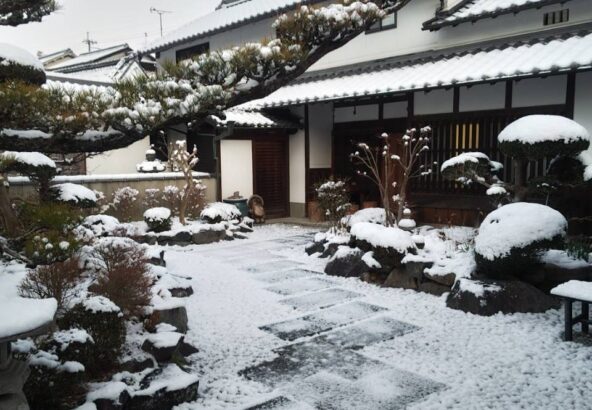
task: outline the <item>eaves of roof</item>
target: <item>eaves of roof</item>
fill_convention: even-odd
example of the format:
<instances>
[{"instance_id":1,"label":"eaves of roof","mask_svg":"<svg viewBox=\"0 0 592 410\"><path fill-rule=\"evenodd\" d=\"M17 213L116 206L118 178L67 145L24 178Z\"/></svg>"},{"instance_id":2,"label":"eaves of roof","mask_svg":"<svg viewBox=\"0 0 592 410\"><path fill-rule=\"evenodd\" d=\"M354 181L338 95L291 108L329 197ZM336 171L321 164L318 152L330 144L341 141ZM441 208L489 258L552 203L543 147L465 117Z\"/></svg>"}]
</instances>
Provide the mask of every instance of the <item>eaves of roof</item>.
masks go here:
<instances>
[{"instance_id":1,"label":"eaves of roof","mask_svg":"<svg viewBox=\"0 0 592 410\"><path fill-rule=\"evenodd\" d=\"M542 0L538 2L528 2L523 4L497 9L493 11L451 19L447 19L462 9L476 0L464 0L451 9L444 11L438 11L435 17L423 23L422 29L425 30L436 31L447 26L456 26L463 23L470 22L474 23L476 21L488 18L495 18L501 15L510 14L516 14L523 11L535 8L539 9L543 7L555 4L562 4L571 0Z\"/></svg>"}]
</instances>

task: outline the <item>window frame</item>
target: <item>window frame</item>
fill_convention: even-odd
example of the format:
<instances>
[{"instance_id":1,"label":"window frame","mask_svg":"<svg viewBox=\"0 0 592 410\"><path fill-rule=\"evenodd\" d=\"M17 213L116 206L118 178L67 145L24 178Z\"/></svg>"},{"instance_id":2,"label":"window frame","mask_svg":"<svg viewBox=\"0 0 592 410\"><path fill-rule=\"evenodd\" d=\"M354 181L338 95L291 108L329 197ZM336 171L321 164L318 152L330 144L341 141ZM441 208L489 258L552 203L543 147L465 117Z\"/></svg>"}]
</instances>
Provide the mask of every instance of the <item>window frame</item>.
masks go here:
<instances>
[{"instance_id":1,"label":"window frame","mask_svg":"<svg viewBox=\"0 0 592 410\"><path fill-rule=\"evenodd\" d=\"M175 50L175 58L177 63L182 61L187 60L199 55L204 54L210 51L210 42L205 42L201 43L186 48Z\"/></svg>"},{"instance_id":2,"label":"window frame","mask_svg":"<svg viewBox=\"0 0 592 410\"><path fill-rule=\"evenodd\" d=\"M369 34L380 32L397 28L398 24L398 14L395 10L395 12L389 13L382 19L377 22L370 28L364 33ZM385 25L383 25L384 19L392 15L394 18L394 23Z\"/></svg>"}]
</instances>

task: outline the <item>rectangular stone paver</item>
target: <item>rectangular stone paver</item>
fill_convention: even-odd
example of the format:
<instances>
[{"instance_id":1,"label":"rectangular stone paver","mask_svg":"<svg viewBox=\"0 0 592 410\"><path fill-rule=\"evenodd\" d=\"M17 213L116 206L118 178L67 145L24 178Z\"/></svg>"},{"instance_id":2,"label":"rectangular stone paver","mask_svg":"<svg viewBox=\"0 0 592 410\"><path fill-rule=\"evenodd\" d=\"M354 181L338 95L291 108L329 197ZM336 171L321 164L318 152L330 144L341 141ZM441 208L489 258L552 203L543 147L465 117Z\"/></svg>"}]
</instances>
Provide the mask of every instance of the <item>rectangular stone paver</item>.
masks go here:
<instances>
[{"instance_id":1,"label":"rectangular stone paver","mask_svg":"<svg viewBox=\"0 0 592 410\"><path fill-rule=\"evenodd\" d=\"M336 330L319 337L318 339L343 348L359 349L372 344L392 339L396 337L401 336L419 329L419 327L387 317L378 317L362 321Z\"/></svg>"},{"instance_id":2,"label":"rectangular stone paver","mask_svg":"<svg viewBox=\"0 0 592 410\"><path fill-rule=\"evenodd\" d=\"M354 379L328 371L321 371L286 388L288 392L297 396L301 400L313 406L318 409L329 410L354 409L359 410L394 410L407 408L411 404L423 400L426 396L441 390L445 387L443 384L421 377L415 374L387 366L368 366L362 365Z\"/></svg>"},{"instance_id":3,"label":"rectangular stone paver","mask_svg":"<svg viewBox=\"0 0 592 410\"><path fill-rule=\"evenodd\" d=\"M273 350L279 357L242 370L239 374L251 380L264 384L273 388L300 380L324 370L328 370L340 374L355 377L361 366L378 365L381 363L348 349L340 349L333 345L318 341L310 341L286 346Z\"/></svg>"},{"instance_id":4,"label":"rectangular stone paver","mask_svg":"<svg viewBox=\"0 0 592 410\"><path fill-rule=\"evenodd\" d=\"M301 269L289 269L291 270L272 272L256 274L254 279L272 284L281 282L289 280L309 278L319 273L315 272Z\"/></svg>"},{"instance_id":5,"label":"rectangular stone paver","mask_svg":"<svg viewBox=\"0 0 592 410\"><path fill-rule=\"evenodd\" d=\"M260 329L267 331L274 334L283 340L292 341L302 337L311 336L326 331L330 330L336 327L345 325L358 320L362 320L386 309L381 307L360 302L353 302L330 308L311 314L301 317L260 327Z\"/></svg>"},{"instance_id":6,"label":"rectangular stone paver","mask_svg":"<svg viewBox=\"0 0 592 410\"><path fill-rule=\"evenodd\" d=\"M309 310L329 307L340 303L344 303L353 299L364 296L361 294L337 288L327 289L316 292L284 299L279 302L301 310Z\"/></svg>"},{"instance_id":7,"label":"rectangular stone paver","mask_svg":"<svg viewBox=\"0 0 592 410\"><path fill-rule=\"evenodd\" d=\"M250 272L255 273L271 272L291 269L296 268L302 265L302 263L294 261L284 260L280 260L276 261L273 261L256 264L247 267L246 270Z\"/></svg>"},{"instance_id":8,"label":"rectangular stone paver","mask_svg":"<svg viewBox=\"0 0 592 410\"><path fill-rule=\"evenodd\" d=\"M321 290L335 285L335 282L322 277L297 277L295 279L287 280L266 288L268 290L283 295L292 295L300 293ZM288 273L293 271L287 271Z\"/></svg>"},{"instance_id":9,"label":"rectangular stone paver","mask_svg":"<svg viewBox=\"0 0 592 410\"><path fill-rule=\"evenodd\" d=\"M280 396L275 398L253 406L248 407L244 410L315 410L315 408L311 406L301 402L296 402L287 398L283 396Z\"/></svg>"}]
</instances>

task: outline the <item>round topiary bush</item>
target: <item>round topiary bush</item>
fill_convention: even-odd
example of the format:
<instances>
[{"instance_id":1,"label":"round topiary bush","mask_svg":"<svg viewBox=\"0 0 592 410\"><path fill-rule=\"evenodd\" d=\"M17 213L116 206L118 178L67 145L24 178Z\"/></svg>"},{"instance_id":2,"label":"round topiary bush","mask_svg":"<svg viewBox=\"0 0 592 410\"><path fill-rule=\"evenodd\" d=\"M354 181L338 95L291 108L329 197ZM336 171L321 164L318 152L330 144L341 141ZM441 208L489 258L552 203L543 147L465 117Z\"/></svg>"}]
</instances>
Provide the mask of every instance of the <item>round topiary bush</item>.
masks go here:
<instances>
[{"instance_id":1,"label":"round topiary bush","mask_svg":"<svg viewBox=\"0 0 592 410\"><path fill-rule=\"evenodd\" d=\"M171 229L172 223L171 214L172 216L171 210L167 208L163 207L154 207L156 208L151 208L146 211L143 216L146 223L150 231L159 232L167 231Z\"/></svg>"},{"instance_id":2,"label":"round topiary bush","mask_svg":"<svg viewBox=\"0 0 592 410\"><path fill-rule=\"evenodd\" d=\"M486 277L497 278L520 277L530 272L538 263L537 255L542 251L554 247L560 247L567 230L567 221L561 213L547 206L533 203L513 203L499 208L488 215L484 220L475 239L475 255L478 273Z\"/></svg>"},{"instance_id":3,"label":"round topiary bush","mask_svg":"<svg viewBox=\"0 0 592 410\"><path fill-rule=\"evenodd\" d=\"M53 201L65 203L78 208L92 208L97 206L98 199L96 193L90 189L78 184L68 183L63 183L61 184L52 185L49 189L49 193L50 197Z\"/></svg>"},{"instance_id":4,"label":"round topiary bush","mask_svg":"<svg viewBox=\"0 0 592 410\"><path fill-rule=\"evenodd\" d=\"M200 217L208 223L212 224L219 223L223 221L242 220L242 215L239 209L234 205L221 202L215 202L207 205L205 209L201 212Z\"/></svg>"},{"instance_id":5,"label":"round topiary bush","mask_svg":"<svg viewBox=\"0 0 592 410\"><path fill-rule=\"evenodd\" d=\"M32 54L25 50L10 44L0 43L0 81L13 80L17 80L36 85L40 85L46 82L46 75L42 63Z\"/></svg>"}]
</instances>

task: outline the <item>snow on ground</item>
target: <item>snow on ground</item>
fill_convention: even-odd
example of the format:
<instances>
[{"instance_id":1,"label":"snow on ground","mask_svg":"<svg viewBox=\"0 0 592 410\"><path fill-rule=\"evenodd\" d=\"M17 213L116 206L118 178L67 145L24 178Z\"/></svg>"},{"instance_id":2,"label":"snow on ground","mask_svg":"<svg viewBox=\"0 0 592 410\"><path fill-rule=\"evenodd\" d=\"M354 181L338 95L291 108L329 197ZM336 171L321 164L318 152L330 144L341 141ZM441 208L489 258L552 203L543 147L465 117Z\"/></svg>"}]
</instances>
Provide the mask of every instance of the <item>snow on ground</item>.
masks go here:
<instances>
[{"instance_id":1,"label":"snow on ground","mask_svg":"<svg viewBox=\"0 0 592 410\"><path fill-rule=\"evenodd\" d=\"M562 312L553 310L543 314L522 314L481 317L446 308L444 298L406 290L378 287L353 278L328 277L321 273L327 260L306 256L304 247L314 233L303 228L274 225L259 228L246 240L180 248L167 248L167 268L174 274L191 277L195 294L188 299L189 330L186 340L201 349L192 359L191 370L200 378L200 397L196 403L181 405L179 409L240 409L284 395L277 403L293 400L289 408L309 409L316 405L344 409L392 409L405 407L418 409L531 408L542 409L565 408L589 408L592 397L592 347L561 340ZM330 280L313 286L298 287L304 278ZM316 331L338 327L314 337ZM313 304L316 295L324 304Z\"/></svg>"}]
</instances>

